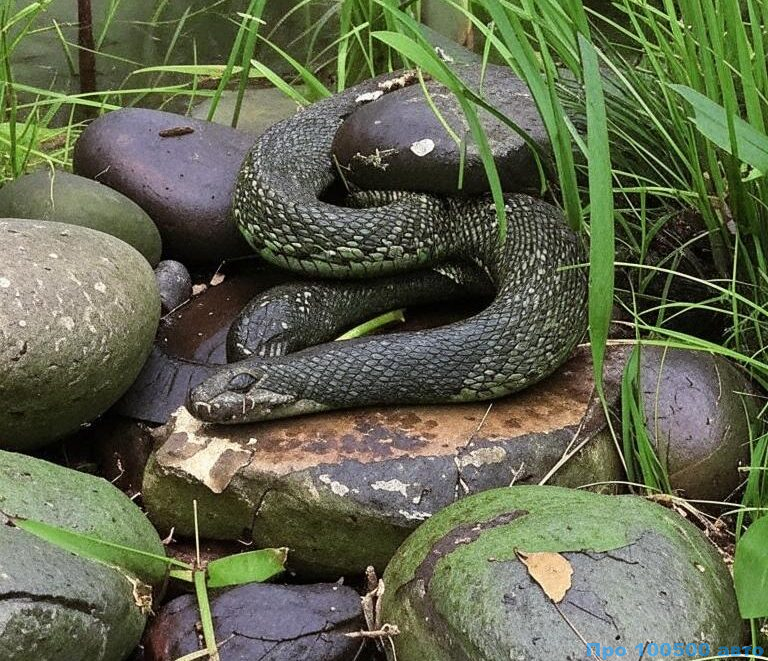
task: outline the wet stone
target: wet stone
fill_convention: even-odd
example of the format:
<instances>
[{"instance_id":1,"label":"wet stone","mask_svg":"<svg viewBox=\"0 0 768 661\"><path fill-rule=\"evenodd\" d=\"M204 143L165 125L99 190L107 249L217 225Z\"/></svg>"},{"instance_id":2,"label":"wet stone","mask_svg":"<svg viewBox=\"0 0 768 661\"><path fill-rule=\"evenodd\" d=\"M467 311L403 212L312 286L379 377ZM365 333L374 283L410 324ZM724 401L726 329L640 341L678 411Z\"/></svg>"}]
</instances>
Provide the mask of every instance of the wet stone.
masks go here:
<instances>
[{"instance_id":1,"label":"wet stone","mask_svg":"<svg viewBox=\"0 0 768 661\"><path fill-rule=\"evenodd\" d=\"M432 101L454 133L467 141L462 187L458 188L462 148L446 130L431 108L419 82L383 94L373 101L363 104L346 119L336 134L332 150L347 180L364 189L407 190L448 194L475 194L490 190L477 145L473 140L463 112L452 94L434 80L427 81L426 86ZM506 67L488 65L481 83L481 66L453 64L454 71L489 103L514 120L546 157L549 153L549 143L544 125L527 86ZM532 151L520 135L486 111L478 109L479 116L489 141L503 188L511 192L535 189L539 184L538 168Z\"/></svg>"},{"instance_id":2,"label":"wet stone","mask_svg":"<svg viewBox=\"0 0 768 661\"><path fill-rule=\"evenodd\" d=\"M229 211L237 173L253 141L251 136L227 127L167 112L143 109L122 109L104 115L90 124L76 143L73 166L76 173L99 181L123 193L142 207L156 223L163 240L164 257L176 259L186 264L218 264L224 259L247 254L251 251L230 218Z\"/></svg>"},{"instance_id":3,"label":"wet stone","mask_svg":"<svg viewBox=\"0 0 768 661\"><path fill-rule=\"evenodd\" d=\"M192 280L189 272L182 263L172 260L162 260L155 269L155 275L158 286L163 314L175 309L191 298L192 294Z\"/></svg>"},{"instance_id":4,"label":"wet stone","mask_svg":"<svg viewBox=\"0 0 768 661\"><path fill-rule=\"evenodd\" d=\"M220 270L217 277L222 279L217 285L211 285L163 318L151 353L135 381L116 406L115 410L126 416L153 423L165 424L172 412L184 404L189 390L211 375L216 368L226 362L226 338L231 322L251 298L268 287L285 280L287 275L274 269L261 267L254 255L253 259L240 260Z\"/></svg>"},{"instance_id":5,"label":"wet stone","mask_svg":"<svg viewBox=\"0 0 768 661\"><path fill-rule=\"evenodd\" d=\"M361 646L361 639L347 638L344 633L362 630L364 626L359 595L350 588L339 584L279 585L253 583L220 592L211 598L213 619L222 661L233 661L243 659L268 659L272 661L293 661L297 659L310 659L314 661L354 660ZM199 611L194 595L184 595L166 604L152 623L145 638L145 661L170 661L200 650L199 635Z\"/></svg>"},{"instance_id":6,"label":"wet stone","mask_svg":"<svg viewBox=\"0 0 768 661\"><path fill-rule=\"evenodd\" d=\"M762 403L746 372L722 357L698 351L645 346L641 350L639 383L646 429L659 457L665 462L672 488L681 492L684 497L699 500L723 501L735 492L745 476L738 468L749 465L750 420L756 420Z\"/></svg>"},{"instance_id":7,"label":"wet stone","mask_svg":"<svg viewBox=\"0 0 768 661\"><path fill-rule=\"evenodd\" d=\"M48 220L83 226L110 234L126 242L140 252L153 267L159 262L161 251L161 241L159 232L149 216L134 202L117 191L92 180L62 171L52 171L45 169L23 176L3 186L0 190L0 217Z\"/></svg>"},{"instance_id":8,"label":"wet stone","mask_svg":"<svg viewBox=\"0 0 768 661\"><path fill-rule=\"evenodd\" d=\"M444 509L418 528L399 548L384 574L385 591L382 602L382 621L397 625L401 633L393 638L394 650L387 648L389 661L421 661L428 659L516 660L589 659L588 643L625 648L624 653L600 654L630 659L649 658L641 653L645 642L707 644L714 654L719 646L746 644L730 574L717 551L697 528L674 512L637 496L607 496L579 490L537 486L514 486L475 494ZM559 563L572 572L560 595L547 594L522 561L522 556L545 552L560 556L543 558L540 576Z\"/></svg>"},{"instance_id":9,"label":"wet stone","mask_svg":"<svg viewBox=\"0 0 768 661\"><path fill-rule=\"evenodd\" d=\"M382 570L399 544L419 524L445 506L476 491L516 483L534 483L544 478L576 436L586 446L551 478L554 483L571 486L621 479L620 465L593 392L589 352L581 349L556 375L522 393L488 404L393 407L330 412L293 419L233 426L205 425L180 408L158 434L158 446L147 466L143 488L144 503L153 522L163 530L175 525L178 535L192 535L193 523L188 504L194 497L199 501L200 535L218 539L253 539L256 546L290 546L289 568L303 578L335 579L342 574L360 574L369 563Z\"/></svg>"},{"instance_id":10,"label":"wet stone","mask_svg":"<svg viewBox=\"0 0 768 661\"><path fill-rule=\"evenodd\" d=\"M165 581L164 563L143 562L119 570L102 563L81 557L10 525L8 517L28 518L156 555L165 555L157 533L137 506L107 481L24 455L0 451L0 619L0 636L3 642L2 659L9 661L49 660L88 661L122 661L139 642L153 598L159 603Z\"/></svg>"},{"instance_id":11,"label":"wet stone","mask_svg":"<svg viewBox=\"0 0 768 661\"><path fill-rule=\"evenodd\" d=\"M160 313L159 297L151 267L139 253L123 241L92 229L59 223L0 218L0 329L0 414L0 448L29 450L67 435L106 411L130 386L151 349Z\"/></svg>"}]
</instances>

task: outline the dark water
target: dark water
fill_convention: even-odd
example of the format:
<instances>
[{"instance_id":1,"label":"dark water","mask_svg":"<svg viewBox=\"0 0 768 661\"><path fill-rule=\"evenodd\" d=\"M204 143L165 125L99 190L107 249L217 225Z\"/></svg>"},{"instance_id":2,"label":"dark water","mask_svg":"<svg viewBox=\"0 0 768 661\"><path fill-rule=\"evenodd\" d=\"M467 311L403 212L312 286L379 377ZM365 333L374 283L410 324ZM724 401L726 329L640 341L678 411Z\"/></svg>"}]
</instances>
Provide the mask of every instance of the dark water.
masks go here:
<instances>
[{"instance_id":1,"label":"dark water","mask_svg":"<svg viewBox=\"0 0 768 661\"><path fill-rule=\"evenodd\" d=\"M156 82L156 75L130 76L131 72L144 66L167 64L221 64L226 62L241 18L237 13L247 11L248 0L92 0L95 39L97 43L97 89L142 88ZM78 57L77 40L77 0L52 0L34 22L34 34L21 42L12 59L14 80L29 86L65 92L78 92L79 80L76 74ZM331 42L337 30L335 19L340 0L314 0L294 11L298 0L267 0L260 33L302 62L311 50L314 55ZM257 57L271 67L281 71L286 71L284 59L263 42L258 48ZM611 0L589 0L584 4L601 11L610 11ZM15 11L32 4L31 0L15 0ZM162 82L169 83L188 79L165 76ZM434 5L438 0L424 0Z\"/></svg>"},{"instance_id":2,"label":"dark water","mask_svg":"<svg viewBox=\"0 0 768 661\"><path fill-rule=\"evenodd\" d=\"M147 86L157 76L128 76L131 72L144 66L167 64L224 64L229 54L241 19L237 12L246 12L249 2L238 0L93 0L94 35L97 43L97 88L102 90ZM39 14L34 24L34 34L27 36L20 44L12 58L14 78L18 83L63 92L78 92L79 84L69 60L77 67L77 0L53 0L45 11ZM311 42L307 33L320 24L323 15L335 4L334 0L317 0L290 14L296 0L267 0L260 33L303 61ZM279 69L285 63L267 45L260 45L257 55L268 65ZM328 40L330 29L320 31L319 46ZM33 3L17 1L16 10Z\"/></svg>"}]
</instances>

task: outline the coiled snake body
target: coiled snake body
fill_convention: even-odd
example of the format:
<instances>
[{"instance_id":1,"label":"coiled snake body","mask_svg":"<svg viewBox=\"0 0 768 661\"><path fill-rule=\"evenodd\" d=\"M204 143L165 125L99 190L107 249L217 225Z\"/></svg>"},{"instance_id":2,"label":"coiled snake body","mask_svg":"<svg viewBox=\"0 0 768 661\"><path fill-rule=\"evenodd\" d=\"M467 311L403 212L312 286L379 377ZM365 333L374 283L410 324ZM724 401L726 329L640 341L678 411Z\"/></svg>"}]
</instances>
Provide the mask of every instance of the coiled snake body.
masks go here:
<instances>
[{"instance_id":1,"label":"coiled snake body","mask_svg":"<svg viewBox=\"0 0 768 661\"><path fill-rule=\"evenodd\" d=\"M502 245L491 197L447 198L415 193L388 193L383 204L348 209L320 199L337 178L331 155L331 142L344 117L354 110L358 96L375 89L382 76L316 103L260 135L241 169L233 201L233 217L252 247L269 262L312 276L355 281L293 286L278 292L280 320L268 319L270 293L251 304L252 313L277 331L256 341L252 349L257 355L226 366L191 391L187 407L200 419L212 422L235 423L289 416L335 408L378 404L460 402L495 398L525 388L546 376L564 362L585 331L587 289L582 245L555 207L522 194L505 196L509 231ZM471 318L434 329L390 334L305 347L316 339L330 339L344 321L330 321L327 308L334 309L349 322L362 305L364 315L425 297L438 279L449 289L469 284L480 290L489 282L496 294L488 308ZM381 275L385 294L377 300L373 282L361 279ZM293 325L304 328L297 341L287 338Z\"/></svg>"}]
</instances>

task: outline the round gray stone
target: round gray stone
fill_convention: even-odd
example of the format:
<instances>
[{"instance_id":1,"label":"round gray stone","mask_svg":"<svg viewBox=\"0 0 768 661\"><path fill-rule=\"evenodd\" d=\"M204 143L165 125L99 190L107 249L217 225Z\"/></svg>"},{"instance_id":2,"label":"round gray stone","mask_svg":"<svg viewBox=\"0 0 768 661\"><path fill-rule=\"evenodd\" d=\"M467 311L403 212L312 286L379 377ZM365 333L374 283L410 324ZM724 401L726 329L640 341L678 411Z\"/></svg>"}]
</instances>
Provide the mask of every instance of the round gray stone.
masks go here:
<instances>
[{"instance_id":1,"label":"round gray stone","mask_svg":"<svg viewBox=\"0 0 768 661\"><path fill-rule=\"evenodd\" d=\"M355 110L339 129L333 142L333 153L345 178L363 189L405 190L449 194L476 194L490 190L477 145L472 138L465 116L455 97L443 86L432 79L425 84L432 102L455 134L467 141L462 187L458 188L462 150L434 113L418 80L406 87L385 93ZM514 121L546 156L549 152L549 142L544 125L527 86L506 67L488 65L481 80L481 66L453 64L453 69L466 83L489 103ZM487 137L504 189L511 192L538 188L539 174L533 152L521 135L487 111L478 109L479 116Z\"/></svg>"},{"instance_id":2,"label":"round gray stone","mask_svg":"<svg viewBox=\"0 0 768 661\"><path fill-rule=\"evenodd\" d=\"M141 254L119 239L91 229L54 222L38 222L16 219L0 219L0 337L0 448L30 450L74 431L82 424L91 421L113 404L131 384L151 350L160 312L160 302L153 271Z\"/></svg>"},{"instance_id":3,"label":"round gray stone","mask_svg":"<svg viewBox=\"0 0 768 661\"><path fill-rule=\"evenodd\" d=\"M393 639L398 661L445 659L481 661L589 658L587 644L626 648L626 654L600 654L637 660L647 640L659 645L678 642L708 644L714 654L719 646L741 645L743 630L729 571L715 549L698 529L674 512L636 496L606 496L580 490L535 486L517 486L483 492L460 501L436 514L413 533L398 550L383 577L386 586L382 604L382 621L399 626L400 634ZM558 553L572 570L569 587L558 604L552 601L521 561L519 553ZM697 653L686 658L702 658Z\"/></svg>"},{"instance_id":4,"label":"round gray stone","mask_svg":"<svg viewBox=\"0 0 768 661\"><path fill-rule=\"evenodd\" d=\"M191 298L192 294L192 278L186 267L178 261L170 260L162 260L155 269L155 275L158 286L163 314L175 309Z\"/></svg>"},{"instance_id":5,"label":"round gray stone","mask_svg":"<svg viewBox=\"0 0 768 661\"><path fill-rule=\"evenodd\" d=\"M671 487L690 499L723 501L739 488L744 476L739 467L749 465L750 420L757 420L762 401L745 371L722 357L699 351L648 346L642 346L640 356L639 389L642 394L642 407L647 433L668 473Z\"/></svg>"},{"instance_id":6,"label":"round gray stone","mask_svg":"<svg viewBox=\"0 0 768 661\"><path fill-rule=\"evenodd\" d=\"M126 242L142 253L153 267L159 262L161 253L161 239L157 228L149 216L134 202L117 191L92 180L62 171L40 170L5 184L0 191L0 217L50 220L87 227L110 234Z\"/></svg>"}]
</instances>

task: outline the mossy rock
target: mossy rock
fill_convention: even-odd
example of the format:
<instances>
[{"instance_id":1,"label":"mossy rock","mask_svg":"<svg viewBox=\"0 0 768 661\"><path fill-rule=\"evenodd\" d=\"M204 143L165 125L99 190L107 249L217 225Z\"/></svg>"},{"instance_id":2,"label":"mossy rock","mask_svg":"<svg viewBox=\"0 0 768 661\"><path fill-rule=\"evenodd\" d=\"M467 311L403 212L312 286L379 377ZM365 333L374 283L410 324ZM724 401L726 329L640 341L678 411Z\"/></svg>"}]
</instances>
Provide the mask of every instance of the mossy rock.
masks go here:
<instances>
[{"instance_id":1,"label":"mossy rock","mask_svg":"<svg viewBox=\"0 0 768 661\"><path fill-rule=\"evenodd\" d=\"M165 564L144 559L139 562L127 563L120 569L72 553L9 524L10 516L31 519L163 557L164 548L156 532L141 511L121 492L107 481L24 455L0 451L0 635L3 661L51 660L86 661L118 661L125 658L139 642L151 601L144 601L151 585L154 589L154 599L159 602L165 579Z\"/></svg>"},{"instance_id":2,"label":"mossy rock","mask_svg":"<svg viewBox=\"0 0 768 661\"><path fill-rule=\"evenodd\" d=\"M428 659L490 661L514 659L521 661L588 658L590 643L627 649L626 658L639 658L638 645L682 642L708 644L712 650L741 643L743 632L730 575L715 549L694 526L665 508L635 496L608 496L556 487L518 486L483 492L452 504L419 527L401 546L384 574L383 621L399 626L401 634L393 638L398 661L421 661ZM572 584L557 605L548 597L519 558L518 553L551 552L560 554L573 568Z\"/></svg>"},{"instance_id":3,"label":"mossy rock","mask_svg":"<svg viewBox=\"0 0 768 661\"><path fill-rule=\"evenodd\" d=\"M129 198L115 190L96 181L63 171L46 170L37 171L5 184L0 190L0 217L56 221L86 227L104 232L124 241L140 252L154 268L158 263L161 255L161 239L158 229L148 214Z\"/></svg>"}]
</instances>

